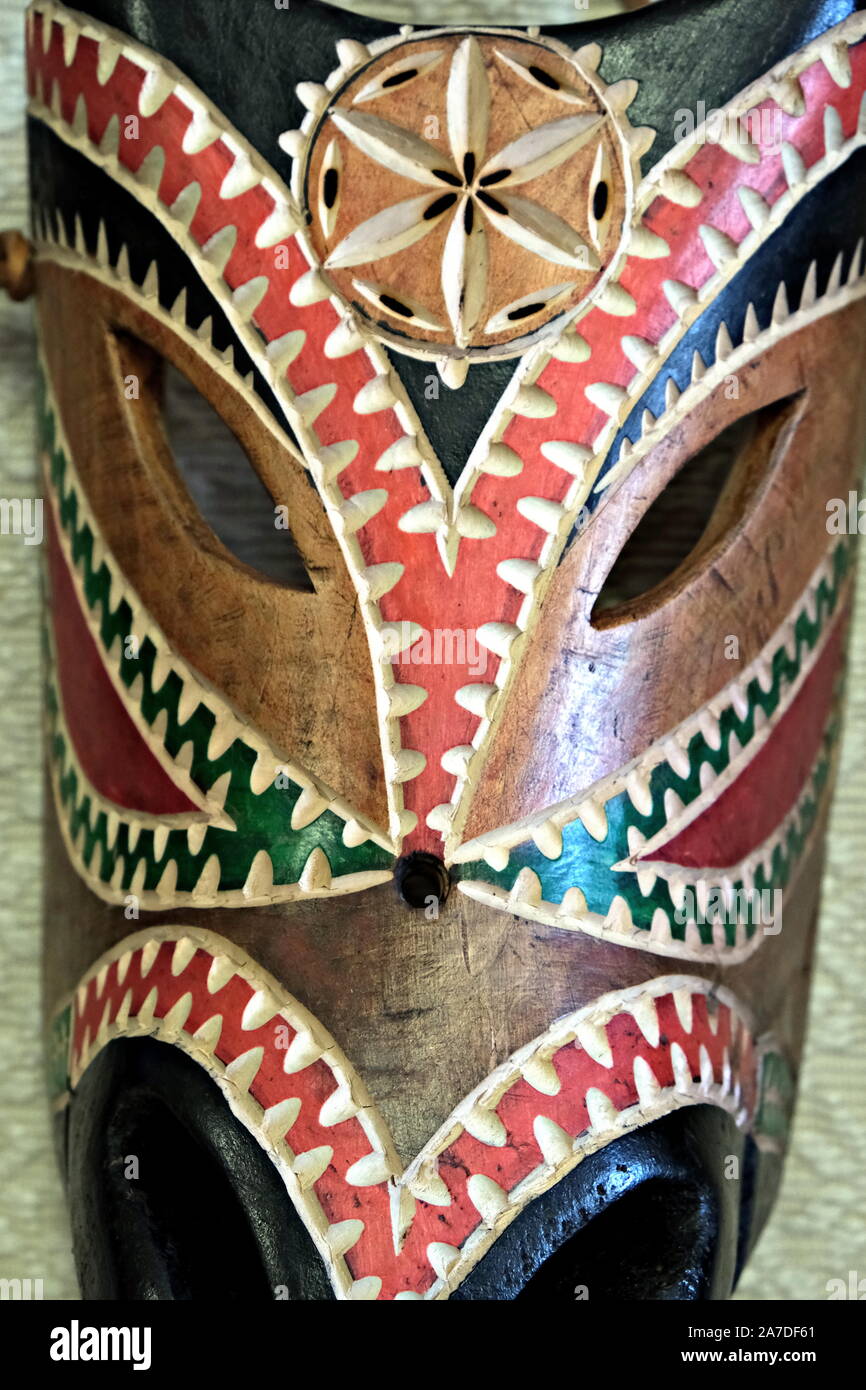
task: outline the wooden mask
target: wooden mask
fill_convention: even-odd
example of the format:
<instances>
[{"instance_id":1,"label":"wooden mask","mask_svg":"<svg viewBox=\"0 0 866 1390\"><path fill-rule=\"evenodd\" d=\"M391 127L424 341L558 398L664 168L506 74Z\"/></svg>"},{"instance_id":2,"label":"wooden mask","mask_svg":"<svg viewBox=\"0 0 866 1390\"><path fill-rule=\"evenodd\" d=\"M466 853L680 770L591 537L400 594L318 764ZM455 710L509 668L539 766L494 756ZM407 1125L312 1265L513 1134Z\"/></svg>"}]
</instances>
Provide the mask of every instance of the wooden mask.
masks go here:
<instances>
[{"instance_id":1,"label":"wooden mask","mask_svg":"<svg viewBox=\"0 0 866 1390\"><path fill-rule=\"evenodd\" d=\"M766 1217L778 1182L803 1030L853 572L849 505L863 432L866 19L852 0L676 0L563 27L407 27L322 5L86 0L75 9L35 0L27 20L48 590L46 996L58 1127L84 1296L205 1297L209 1288L294 1299L726 1298Z\"/></svg>"}]
</instances>

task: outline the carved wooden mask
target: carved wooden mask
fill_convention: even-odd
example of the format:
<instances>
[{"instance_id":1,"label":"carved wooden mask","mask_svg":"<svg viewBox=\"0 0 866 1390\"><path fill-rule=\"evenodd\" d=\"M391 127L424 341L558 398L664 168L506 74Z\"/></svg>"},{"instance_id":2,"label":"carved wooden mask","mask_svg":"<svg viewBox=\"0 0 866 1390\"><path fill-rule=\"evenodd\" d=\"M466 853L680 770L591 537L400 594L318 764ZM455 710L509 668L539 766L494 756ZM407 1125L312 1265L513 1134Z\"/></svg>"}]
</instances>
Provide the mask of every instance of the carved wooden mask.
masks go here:
<instances>
[{"instance_id":1,"label":"carved wooden mask","mask_svg":"<svg viewBox=\"0 0 866 1390\"><path fill-rule=\"evenodd\" d=\"M766 1216L778 1181L802 1033L828 801L832 785L854 552L839 509L856 486L863 427L866 20L852 0L790 0L783 13L742 0L679 0L562 28L405 27L328 7L87 0L75 10L36 0L27 18L47 556L46 700L49 777L46 994L58 1112L84 1296L199 1297L214 1279L249 1296L303 1298L726 1298Z\"/></svg>"}]
</instances>

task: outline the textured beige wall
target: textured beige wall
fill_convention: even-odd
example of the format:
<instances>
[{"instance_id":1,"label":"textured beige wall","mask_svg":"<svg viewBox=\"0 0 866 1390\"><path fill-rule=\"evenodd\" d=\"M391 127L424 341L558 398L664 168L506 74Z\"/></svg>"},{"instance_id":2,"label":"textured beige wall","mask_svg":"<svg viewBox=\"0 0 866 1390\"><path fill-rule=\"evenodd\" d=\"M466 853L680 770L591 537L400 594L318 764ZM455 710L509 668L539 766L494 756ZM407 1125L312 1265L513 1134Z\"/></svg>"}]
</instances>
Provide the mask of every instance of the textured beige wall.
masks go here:
<instances>
[{"instance_id":1,"label":"textured beige wall","mask_svg":"<svg viewBox=\"0 0 866 1390\"><path fill-rule=\"evenodd\" d=\"M830 853L809 1036L793 1145L781 1200L738 1295L758 1300L826 1298L826 1280L857 1270L866 1277L866 1091L863 1060L866 1055L866 923L864 916L866 845L866 566L861 579L841 777L830 835ZM0 994L0 1276L43 1278L46 1298L76 1296L60 1185L50 1147L38 1045L40 780L38 646L38 547L25 547L18 537L0 537ZM29 308L0 300L0 497L33 496L33 413L32 338ZM24 226L26 201L22 82L22 0L0 0L0 203L3 225Z\"/></svg>"}]
</instances>

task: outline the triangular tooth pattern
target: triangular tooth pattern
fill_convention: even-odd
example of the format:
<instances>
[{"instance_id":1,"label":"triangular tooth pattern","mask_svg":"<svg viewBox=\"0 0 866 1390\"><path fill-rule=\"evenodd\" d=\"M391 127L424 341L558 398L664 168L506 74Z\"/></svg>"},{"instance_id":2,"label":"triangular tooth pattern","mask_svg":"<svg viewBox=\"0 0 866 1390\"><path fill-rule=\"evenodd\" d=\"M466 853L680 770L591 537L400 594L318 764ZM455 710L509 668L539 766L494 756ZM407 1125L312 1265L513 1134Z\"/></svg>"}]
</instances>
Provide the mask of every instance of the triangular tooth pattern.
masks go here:
<instances>
[{"instance_id":1,"label":"triangular tooth pattern","mask_svg":"<svg viewBox=\"0 0 866 1390\"><path fill-rule=\"evenodd\" d=\"M555 1168L572 1157L574 1150L574 1140L565 1130L554 1121L542 1115L537 1115L533 1122L533 1132L544 1161L549 1167Z\"/></svg>"},{"instance_id":2,"label":"triangular tooth pattern","mask_svg":"<svg viewBox=\"0 0 866 1390\"><path fill-rule=\"evenodd\" d=\"M625 388L613 383L602 382L588 384L583 390L589 402L612 419L617 419L629 400L629 395Z\"/></svg>"},{"instance_id":3,"label":"triangular tooth pattern","mask_svg":"<svg viewBox=\"0 0 866 1390\"><path fill-rule=\"evenodd\" d=\"M225 1068L225 1077L239 1092L248 1092L260 1069L264 1055L264 1047L258 1046L248 1050L232 1060Z\"/></svg>"},{"instance_id":4,"label":"triangular tooth pattern","mask_svg":"<svg viewBox=\"0 0 866 1390\"><path fill-rule=\"evenodd\" d=\"M586 1093L585 1101L590 1127L595 1132L606 1132L617 1127L619 1123L619 1113L616 1107L607 1095L597 1087L589 1087Z\"/></svg>"},{"instance_id":5,"label":"triangular tooth pattern","mask_svg":"<svg viewBox=\"0 0 866 1390\"><path fill-rule=\"evenodd\" d=\"M772 313L772 323L776 325L784 323L790 316L790 311L785 283L781 282L778 287L773 306Z\"/></svg>"},{"instance_id":6,"label":"triangular tooth pattern","mask_svg":"<svg viewBox=\"0 0 866 1390\"><path fill-rule=\"evenodd\" d=\"M658 358L658 347L644 338L636 335L626 335L621 340L622 349L629 360L639 372L646 372L652 369Z\"/></svg>"},{"instance_id":7,"label":"triangular tooth pattern","mask_svg":"<svg viewBox=\"0 0 866 1390\"><path fill-rule=\"evenodd\" d=\"M721 271L738 255L739 247L735 240L714 226L705 224L698 229L708 256L717 271Z\"/></svg>"},{"instance_id":8,"label":"triangular tooth pattern","mask_svg":"<svg viewBox=\"0 0 866 1390\"><path fill-rule=\"evenodd\" d=\"M277 142L280 148L292 159L297 159L303 152L306 142L306 138L301 130L294 129L280 133Z\"/></svg>"},{"instance_id":9,"label":"triangular tooth pattern","mask_svg":"<svg viewBox=\"0 0 866 1390\"><path fill-rule=\"evenodd\" d=\"M688 174L680 170L670 170L665 173L659 183L659 190L662 195L675 204L688 208L696 208L703 199L704 194L702 189Z\"/></svg>"},{"instance_id":10,"label":"triangular tooth pattern","mask_svg":"<svg viewBox=\"0 0 866 1390\"><path fill-rule=\"evenodd\" d=\"M803 288L799 307L800 311L813 307L817 300L817 266L814 260L810 265L807 273Z\"/></svg>"},{"instance_id":11,"label":"triangular tooth pattern","mask_svg":"<svg viewBox=\"0 0 866 1390\"><path fill-rule=\"evenodd\" d=\"M576 1029L576 1045L580 1046L594 1061L607 1068L613 1068L614 1060L605 1026L588 1019L578 1023Z\"/></svg>"},{"instance_id":12,"label":"triangular tooth pattern","mask_svg":"<svg viewBox=\"0 0 866 1390\"><path fill-rule=\"evenodd\" d=\"M825 150L828 155L836 154L841 150L845 142L844 131L841 118L835 107L829 105L825 108L824 117L824 130Z\"/></svg>"},{"instance_id":13,"label":"triangular tooth pattern","mask_svg":"<svg viewBox=\"0 0 866 1390\"><path fill-rule=\"evenodd\" d=\"M821 60L835 84L841 88L846 89L850 87L853 79L850 57L847 41L843 40L837 40L829 43L821 54Z\"/></svg>"},{"instance_id":14,"label":"triangular tooth pattern","mask_svg":"<svg viewBox=\"0 0 866 1390\"><path fill-rule=\"evenodd\" d=\"M642 225L639 225L633 230L627 253L640 259L658 259L670 255L670 246L663 238Z\"/></svg>"},{"instance_id":15,"label":"triangular tooth pattern","mask_svg":"<svg viewBox=\"0 0 866 1390\"><path fill-rule=\"evenodd\" d=\"M771 210L769 205L763 197L757 190L750 187L745 186L738 189L738 196L746 216L753 230L760 230L770 217Z\"/></svg>"},{"instance_id":16,"label":"triangular tooth pattern","mask_svg":"<svg viewBox=\"0 0 866 1390\"><path fill-rule=\"evenodd\" d=\"M533 385L525 385L518 389L512 401L511 408L514 414L531 419L544 418L549 418L556 414L558 406L555 398L541 388Z\"/></svg>"},{"instance_id":17,"label":"triangular tooth pattern","mask_svg":"<svg viewBox=\"0 0 866 1390\"><path fill-rule=\"evenodd\" d=\"M771 85L771 95L778 105L787 115L798 118L806 113L806 104L802 85L797 77L790 75L782 78Z\"/></svg>"},{"instance_id":18,"label":"triangular tooth pattern","mask_svg":"<svg viewBox=\"0 0 866 1390\"><path fill-rule=\"evenodd\" d=\"M191 119L182 140L182 148L185 154L199 154L212 145L222 136L218 127L210 118L204 108L198 107L192 111Z\"/></svg>"},{"instance_id":19,"label":"triangular tooth pattern","mask_svg":"<svg viewBox=\"0 0 866 1390\"><path fill-rule=\"evenodd\" d=\"M596 305L603 312L614 317L630 317L636 313L637 305L632 295L619 284L611 281L596 299Z\"/></svg>"},{"instance_id":20,"label":"triangular tooth pattern","mask_svg":"<svg viewBox=\"0 0 866 1390\"><path fill-rule=\"evenodd\" d=\"M781 149L781 154L783 169L789 188L796 189L805 183L807 178L807 168L803 157L798 149L788 141L783 141Z\"/></svg>"},{"instance_id":21,"label":"triangular tooth pattern","mask_svg":"<svg viewBox=\"0 0 866 1390\"><path fill-rule=\"evenodd\" d=\"M507 1140L507 1132L502 1122L494 1111L475 1105L462 1117L464 1129L480 1143L493 1147L503 1147Z\"/></svg>"},{"instance_id":22,"label":"triangular tooth pattern","mask_svg":"<svg viewBox=\"0 0 866 1390\"><path fill-rule=\"evenodd\" d=\"M698 295L693 287L678 280L665 280L662 286L663 291L671 307L679 318L683 318L698 304Z\"/></svg>"},{"instance_id":23,"label":"triangular tooth pattern","mask_svg":"<svg viewBox=\"0 0 866 1390\"><path fill-rule=\"evenodd\" d=\"M506 1192L494 1179L482 1174L474 1174L469 1177L466 1186L467 1194L485 1225L494 1226L500 1217L508 1209L509 1201Z\"/></svg>"}]
</instances>

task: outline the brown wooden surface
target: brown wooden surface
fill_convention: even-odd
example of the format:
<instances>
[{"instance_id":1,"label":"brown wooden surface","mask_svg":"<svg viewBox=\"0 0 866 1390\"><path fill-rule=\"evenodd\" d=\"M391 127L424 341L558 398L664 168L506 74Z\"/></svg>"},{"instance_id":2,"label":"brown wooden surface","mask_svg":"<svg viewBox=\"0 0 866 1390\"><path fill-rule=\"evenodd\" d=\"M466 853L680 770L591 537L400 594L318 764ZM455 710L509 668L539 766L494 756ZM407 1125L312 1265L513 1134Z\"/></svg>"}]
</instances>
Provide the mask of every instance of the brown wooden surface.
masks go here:
<instances>
[{"instance_id":1,"label":"brown wooden surface","mask_svg":"<svg viewBox=\"0 0 866 1390\"><path fill-rule=\"evenodd\" d=\"M174 647L284 753L306 767L379 824L387 825L384 780L369 650L352 585L321 503L302 469L235 390L175 334L127 299L87 276L42 263L39 269L40 316L51 376L73 456L105 540L142 601ZM296 592L265 579L232 556L201 517L173 461L161 417L153 351L172 362L210 400L237 437L275 501L287 505L292 533L316 592ZM126 400L122 381L131 372L141 377L140 399Z\"/></svg>"}]
</instances>

